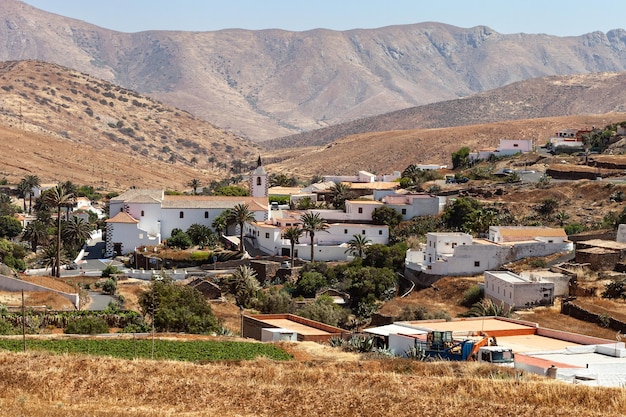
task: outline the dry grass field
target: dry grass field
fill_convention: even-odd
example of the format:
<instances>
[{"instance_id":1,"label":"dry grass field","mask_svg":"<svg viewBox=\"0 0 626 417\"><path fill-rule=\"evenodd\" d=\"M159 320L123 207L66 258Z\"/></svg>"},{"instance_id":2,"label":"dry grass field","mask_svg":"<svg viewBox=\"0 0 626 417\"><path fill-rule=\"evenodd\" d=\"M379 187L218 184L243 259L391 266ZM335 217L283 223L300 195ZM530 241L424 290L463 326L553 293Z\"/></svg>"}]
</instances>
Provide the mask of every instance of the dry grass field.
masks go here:
<instances>
[{"instance_id":1,"label":"dry grass field","mask_svg":"<svg viewBox=\"0 0 626 417\"><path fill-rule=\"evenodd\" d=\"M446 416L487 415L510 416L622 416L626 407L626 392L622 389L596 388L567 384L525 375L519 381L499 369L472 363L422 363L403 360L315 361L295 361L282 363L265 360L200 364L141 360L132 361L84 356L54 355L43 353L0 353L0 407L3 415L12 416L80 417L91 416L123 417L130 416L387 416Z\"/></svg>"}]
</instances>

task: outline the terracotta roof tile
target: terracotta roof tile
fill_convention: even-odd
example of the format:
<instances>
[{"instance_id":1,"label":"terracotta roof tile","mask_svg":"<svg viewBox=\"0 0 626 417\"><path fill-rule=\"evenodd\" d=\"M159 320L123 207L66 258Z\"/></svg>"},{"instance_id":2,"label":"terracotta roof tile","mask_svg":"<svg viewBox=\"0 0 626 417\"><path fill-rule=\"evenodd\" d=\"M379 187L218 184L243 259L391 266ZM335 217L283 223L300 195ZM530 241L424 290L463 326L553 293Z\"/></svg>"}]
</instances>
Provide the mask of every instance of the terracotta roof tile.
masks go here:
<instances>
[{"instance_id":1,"label":"terracotta roof tile","mask_svg":"<svg viewBox=\"0 0 626 417\"><path fill-rule=\"evenodd\" d=\"M115 215L114 217L107 220L104 222L111 223L119 223L136 224L140 221L136 219L127 213L122 211Z\"/></svg>"}]
</instances>

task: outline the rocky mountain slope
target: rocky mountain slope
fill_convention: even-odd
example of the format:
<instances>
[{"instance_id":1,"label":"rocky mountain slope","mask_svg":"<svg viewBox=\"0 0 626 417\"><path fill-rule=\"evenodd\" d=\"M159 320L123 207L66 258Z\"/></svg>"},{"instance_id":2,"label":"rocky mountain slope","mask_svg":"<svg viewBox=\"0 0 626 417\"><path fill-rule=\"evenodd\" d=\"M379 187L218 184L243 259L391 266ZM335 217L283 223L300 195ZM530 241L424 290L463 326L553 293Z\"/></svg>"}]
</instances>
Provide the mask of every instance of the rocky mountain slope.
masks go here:
<instances>
[{"instance_id":1,"label":"rocky mountain slope","mask_svg":"<svg viewBox=\"0 0 626 417\"><path fill-rule=\"evenodd\" d=\"M259 154L257 145L218 128L184 111L173 108L135 92L57 65L32 61L0 62L0 141L3 147L0 157L1 176L14 183L27 174L37 174L44 181L61 181L70 179L82 184L102 185L110 189L125 189L133 185L181 189L192 178L199 178L205 185L212 179L222 177L233 164L254 162Z\"/></svg>"},{"instance_id":2,"label":"rocky mountain slope","mask_svg":"<svg viewBox=\"0 0 626 417\"><path fill-rule=\"evenodd\" d=\"M518 82L499 88L460 99L439 102L361 119L299 134L267 141L263 144L269 149L276 149L288 147L321 146L343 137L371 132L381 132L399 130L426 129L484 124L512 120L518 120L575 115L605 114L626 111L626 92L623 87L626 83L626 71L617 73L598 73L536 78Z\"/></svg>"},{"instance_id":3,"label":"rocky mountain slope","mask_svg":"<svg viewBox=\"0 0 626 417\"><path fill-rule=\"evenodd\" d=\"M256 140L270 139L410 107L467 96L525 79L543 76L626 70L626 31L619 29L606 33L596 32L576 37L519 34L503 35L483 26L466 29L435 23L426 23L367 30L358 29L346 31L312 30L307 32L226 30L211 32L148 31L139 33L120 33L39 10L16 0L3 0L0 5L0 60L36 59L60 64L142 93L184 110L226 129Z\"/></svg>"}]
</instances>

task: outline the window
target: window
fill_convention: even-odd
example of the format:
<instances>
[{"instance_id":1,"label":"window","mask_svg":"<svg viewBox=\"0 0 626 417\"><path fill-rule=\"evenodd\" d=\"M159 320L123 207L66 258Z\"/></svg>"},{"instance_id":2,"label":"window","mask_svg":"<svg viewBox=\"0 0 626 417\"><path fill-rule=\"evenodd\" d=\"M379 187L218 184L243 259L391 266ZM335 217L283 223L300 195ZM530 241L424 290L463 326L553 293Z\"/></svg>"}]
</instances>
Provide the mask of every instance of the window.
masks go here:
<instances>
[{"instance_id":1,"label":"window","mask_svg":"<svg viewBox=\"0 0 626 417\"><path fill-rule=\"evenodd\" d=\"M362 230L362 235L365 235L366 234L365 230Z\"/></svg>"},{"instance_id":2,"label":"window","mask_svg":"<svg viewBox=\"0 0 626 417\"><path fill-rule=\"evenodd\" d=\"M144 217L144 210L141 210L141 217Z\"/></svg>"},{"instance_id":3,"label":"window","mask_svg":"<svg viewBox=\"0 0 626 417\"><path fill-rule=\"evenodd\" d=\"M269 239L270 237L270 233L266 233L265 236L266 239Z\"/></svg>"},{"instance_id":4,"label":"window","mask_svg":"<svg viewBox=\"0 0 626 417\"><path fill-rule=\"evenodd\" d=\"M516 143L512 146L517 147L520 145Z\"/></svg>"},{"instance_id":5,"label":"window","mask_svg":"<svg viewBox=\"0 0 626 417\"><path fill-rule=\"evenodd\" d=\"M358 208L358 213L361 214L363 213L363 208L361 207Z\"/></svg>"},{"instance_id":6,"label":"window","mask_svg":"<svg viewBox=\"0 0 626 417\"><path fill-rule=\"evenodd\" d=\"M475 261L474 264L475 267L480 267L480 261Z\"/></svg>"},{"instance_id":7,"label":"window","mask_svg":"<svg viewBox=\"0 0 626 417\"><path fill-rule=\"evenodd\" d=\"M406 215L406 209L402 209L402 215Z\"/></svg>"},{"instance_id":8,"label":"window","mask_svg":"<svg viewBox=\"0 0 626 417\"><path fill-rule=\"evenodd\" d=\"M257 177L256 185L258 186L262 185L261 181L261 177Z\"/></svg>"},{"instance_id":9,"label":"window","mask_svg":"<svg viewBox=\"0 0 626 417\"><path fill-rule=\"evenodd\" d=\"M344 234L347 234L348 233L348 229L344 229Z\"/></svg>"},{"instance_id":10,"label":"window","mask_svg":"<svg viewBox=\"0 0 626 417\"><path fill-rule=\"evenodd\" d=\"M382 235L383 233L383 231L381 230L379 230L379 235Z\"/></svg>"},{"instance_id":11,"label":"window","mask_svg":"<svg viewBox=\"0 0 626 417\"><path fill-rule=\"evenodd\" d=\"M209 213L210 212L206 211L204 213L204 218L207 219L209 218Z\"/></svg>"},{"instance_id":12,"label":"window","mask_svg":"<svg viewBox=\"0 0 626 417\"><path fill-rule=\"evenodd\" d=\"M184 218L184 213L185 212L181 211L179 213L179 218L182 218L180 219Z\"/></svg>"}]
</instances>

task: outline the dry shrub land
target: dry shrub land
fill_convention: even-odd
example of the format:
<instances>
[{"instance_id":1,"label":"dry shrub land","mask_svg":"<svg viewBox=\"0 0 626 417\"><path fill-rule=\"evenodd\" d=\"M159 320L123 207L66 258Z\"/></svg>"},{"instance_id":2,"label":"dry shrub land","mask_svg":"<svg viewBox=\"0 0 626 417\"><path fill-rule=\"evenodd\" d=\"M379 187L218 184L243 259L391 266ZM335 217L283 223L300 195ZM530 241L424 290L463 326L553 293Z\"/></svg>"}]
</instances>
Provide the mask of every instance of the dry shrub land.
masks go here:
<instances>
[{"instance_id":1,"label":"dry shrub land","mask_svg":"<svg viewBox=\"0 0 626 417\"><path fill-rule=\"evenodd\" d=\"M624 390L571 385L525 376L523 381L518 381L501 369L466 363L424 363L394 360L275 362L264 359L234 363L226 362L203 364L141 360L124 360L39 353L0 353L0 406L4 415L61 417L82 416L295 416L362 416L417 415L432 416L469 415L476 413L504 416L622 416L626 405L626 394Z\"/></svg>"}]
</instances>

